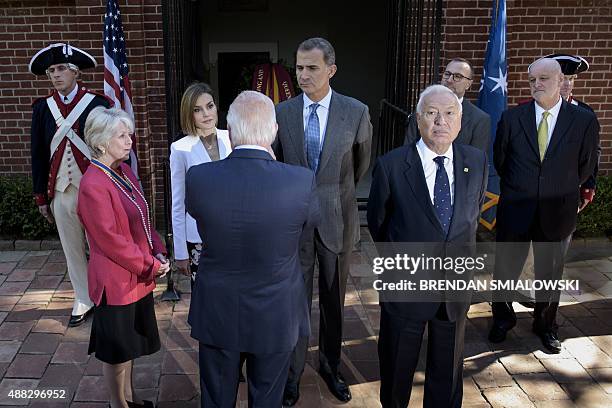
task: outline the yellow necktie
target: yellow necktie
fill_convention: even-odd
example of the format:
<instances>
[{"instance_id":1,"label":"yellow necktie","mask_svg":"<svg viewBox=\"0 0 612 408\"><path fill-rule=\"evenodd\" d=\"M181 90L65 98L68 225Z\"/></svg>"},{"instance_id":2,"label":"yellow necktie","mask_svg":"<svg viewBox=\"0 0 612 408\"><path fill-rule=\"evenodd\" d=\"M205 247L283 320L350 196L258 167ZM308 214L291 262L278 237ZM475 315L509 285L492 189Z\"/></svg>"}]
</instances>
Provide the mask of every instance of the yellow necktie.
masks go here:
<instances>
[{"instance_id":1,"label":"yellow necktie","mask_svg":"<svg viewBox=\"0 0 612 408\"><path fill-rule=\"evenodd\" d=\"M547 118L551 113L545 110L542 114L542 119L538 127L537 133L539 152L541 161L543 161L545 154L548 142L548 127Z\"/></svg>"}]
</instances>

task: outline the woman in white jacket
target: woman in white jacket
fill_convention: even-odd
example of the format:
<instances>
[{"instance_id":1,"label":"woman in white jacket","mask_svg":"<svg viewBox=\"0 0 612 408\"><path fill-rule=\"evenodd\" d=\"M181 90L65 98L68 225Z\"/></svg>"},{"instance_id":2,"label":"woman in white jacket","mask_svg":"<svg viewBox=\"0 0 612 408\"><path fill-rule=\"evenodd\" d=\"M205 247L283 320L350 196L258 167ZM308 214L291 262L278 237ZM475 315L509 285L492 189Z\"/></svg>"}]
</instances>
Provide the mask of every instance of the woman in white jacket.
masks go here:
<instances>
[{"instance_id":1,"label":"woman in white jacket","mask_svg":"<svg viewBox=\"0 0 612 408\"><path fill-rule=\"evenodd\" d=\"M189 86L182 97L180 117L182 130L185 136L171 144L170 161L172 196L172 224L175 261L178 271L185 274L191 274L192 286L195 279L202 247L202 242L197 230L195 221L185 210L185 175L190 167L199 164L224 159L232 152L227 130L221 130L216 128L218 117L217 109L212 91L208 84L196 82Z\"/></svg>"}]
</instances>

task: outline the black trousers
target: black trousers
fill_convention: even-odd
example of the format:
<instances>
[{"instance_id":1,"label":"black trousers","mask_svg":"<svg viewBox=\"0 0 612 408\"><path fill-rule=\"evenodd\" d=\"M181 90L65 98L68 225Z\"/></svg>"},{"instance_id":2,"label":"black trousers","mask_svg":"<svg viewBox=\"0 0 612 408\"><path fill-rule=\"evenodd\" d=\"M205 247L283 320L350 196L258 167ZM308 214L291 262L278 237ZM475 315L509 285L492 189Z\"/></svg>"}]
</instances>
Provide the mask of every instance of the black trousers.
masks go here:
<instances>
[{"instance_id":1,"label":"black trousers","mask_svg":"<svg viewBox=\"0 0 612 408\"><path fill-rule=\"evenodd\" d=\"M320 318L319 333L319 360L321 365L336 370L340 363L345 294L350 262L350 252L337 254L327 249L319 237L318 232L315 231L303 238L300 249L300 256L310 310L312 305L313 285L315 267L318 263L318 281ZM292 355L287 382L289 386L296 386L299 382L304 369L309 339L308 337L300 337Z\"/></svg>"},{"instance_id":2,"label":"black trousers","mask_svg":"<svg viewBox=\"0 0 612 408\"><path fill-rule=\"evenodd\" d=\"M534 267L535 280L554 280L561 279L563 274L564 260L571 241L571 234L560 241L552 241L545 236L537 219L526 234L515 234L499 229L496 240L501 244L497 246L494 279L514 280L519 278L528 255L530 246L533 245ZM538 331L556 331L557 327L556 320L560 294L560 290L541 290L536 293L536 303L534 313L534 328ZM512 327L516 322L516 316L512 304L512 294L505 294L504 298L492 303L493 324L505 329Z\"/></svg>"},{"instance_id":3,"label":"black trousers","mask_svg":"<svg viewBox=\"0 0 612 408\"><path fill-rule=\"evenodd\" d=\"M236 404L239 370L241 354L246 357L248 385L249 408L281 408L283 393L286 380L291 352L268 354L241 353L237 351L231 351L199 343L199 354L201 401L201 408L234 408Z\"/></svg>"},{"instance_id":4,"label":"black trousers","mask_svg":"<svg viewBox=\"0 0 612 408\"><path fill-rule=\"evenodd\" d=\"M462 316L459 320L452 322L448 320L444 304L442 302L435 317L428 321L414 320L390 314L382 307L378 348L380 364L380 377L381 381L380 396L382 408L407 408L410 399L414 374L418 363L421 345L425 327L428 327L427 361L426 365L424 398L423 407L428 408L461 408L463 393L463 348L466 317Z\"/></svg>"}]
</instances>

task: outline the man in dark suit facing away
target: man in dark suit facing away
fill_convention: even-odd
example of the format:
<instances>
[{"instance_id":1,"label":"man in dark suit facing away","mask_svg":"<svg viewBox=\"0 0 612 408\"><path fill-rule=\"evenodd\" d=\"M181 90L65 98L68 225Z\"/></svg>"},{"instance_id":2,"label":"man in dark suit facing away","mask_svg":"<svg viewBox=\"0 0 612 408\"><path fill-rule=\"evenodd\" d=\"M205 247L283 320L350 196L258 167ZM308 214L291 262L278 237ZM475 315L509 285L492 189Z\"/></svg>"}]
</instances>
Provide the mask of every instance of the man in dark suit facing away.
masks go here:
<instances>
[{"instance_id":1,"label":"man in dark suit facing away","mask_svg":"<svg viewBox=\"0 0 612 408\"><path fill-rule=\"evenodd\" d=\"M441 85L433 85L422 91L417 107L416 118L422 138L408 146L397 148L378 159L374 168L367 213L368 225L374 242L411 243L441 243L445 246L474 243L481 205L487 185L488 167L485 152L467 145L455 143L461 124L461 104L453 92ZM462 374L464 329L469 302L465 298L463 302L426 301L418 302L381 301L381 319L378 349L381 381L380 398L383 408L407 407L424 331L426 324L429 330L424 402L426 408L460 407L462 399Z\"/></svg>"},{"instance_id":2,"label":"man in dark suit facing away","mask_svg":"<svg viewBox=\"0 0 612 408\"><path fill-rule=\"evenodd\" d=\"M194 284L188 320L192 328L191 336L199 341L200 382L202 408L218 407L227 408L235 406L241 352L246 358L250 407L280 407L291 355L299 336L309 335L308 305L298 253L302 230L313 229L320 218L313 171L277 162L269 154L277 129L273 102L264 94L246 90L236 98L230 107L227 120L230 139L234 150L225 160L194 166L188 172L186 178L186 209L195 220L204 244L197 277Z\"/></svg>"},{"instance_id":3,"label":"man in dark suit facing away","mask_svg":"<svg viewBox=\"0 0 612 408\"><path fill-rule=\"evenodd\" d=\"M597 151L599 143L599 126L596 116L588 110L574 106L561 98L560 89L564 78L559 63L553 59L543 57L529 66L528 77L533 101L510 109L503 113L498 125L494 149L494 164L500 179L501 192L497 212L497 241L503 243L497 246L495 273L496 279L515 279L520 275L530 247L533 242L535 279L548 280L561 279L565 255L575 227L580 204L580 187L592 174L597 161ZM537 292L534 313L533 330L540 338L545 348L552 353L559 353L562 347L557 334L556 314L559 300L559 290ZM493 324L489 334L489 341L496 343L503 341L507 333L516 323L516 316L512 307L512 298L499 299L492 304Z\"/></svg>"},{"instance_id":4,"label":"man in dark suit facing away","mask_svg":"<svg viewBox=\"0 0 612 408\"><path fill-rule=\"evenodd\" d=\"M489 115L477 107L465 97L465 93L471 86L473 82L473 68L469 62L462 58L455 58L449 62L442 76L441 84L450 89L459 99L462 105L462 112L461 129L455 143L467 144L488 153L491 137L491 120ZM420 136L418 131L416 118L414 114L408 117L405 136L405 144L410 145L418 140Z\"/></svg>"},{"instance_id":5,"label":"man in dark suit facing away","mask_svg":"<svg viewBox=\"0 0 612 408\"><path fill-rule=\"evenodd\" d=\"M359 223L355 189L358 182L368 169L370 161L372 130L368 107L356 99L339 94L330 87L330 80L336 72L334 47L324 38L312 38L300 43L296 56L296 76L303 93L277 105L276 110L279 127L278 136L273 147L279 161L309 168L316 173L316 190L321 204L321 224L309 236L305 236L301 246L300 255L309 298L311 304L315 264L318 264L320 321L319 338L319 373L334 396L345 403L351 399L350 390L338 368L341 360L341 351L344 302L351 254L359 239ZM304 369L309 338L303 337L299 341L292 359L283 405L292 406L299 400L299 382Z\"/></svg>"}]
</instances>

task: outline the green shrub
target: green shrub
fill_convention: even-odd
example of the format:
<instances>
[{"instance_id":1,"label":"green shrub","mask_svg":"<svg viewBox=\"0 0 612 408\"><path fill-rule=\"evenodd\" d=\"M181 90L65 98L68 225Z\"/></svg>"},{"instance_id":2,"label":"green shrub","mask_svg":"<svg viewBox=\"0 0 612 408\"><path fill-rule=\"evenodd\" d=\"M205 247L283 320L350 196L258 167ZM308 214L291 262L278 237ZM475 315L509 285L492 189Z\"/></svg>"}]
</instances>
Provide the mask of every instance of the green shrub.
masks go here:
<instances>
[{"instance_id":1,"label":"green shrub","mask_svg":"<svg viewBox=\"0 0 612 408\"><path fill-rule=\"evenodd\" d=\"M32 180L28 177L12 177L0 176L0 234L4 238L32 240L30 239L41 239L56 232L55 226L48 223L40 214L34 202L32 192Z\"/></svg>"},{"instance_id":2,"label":"green shrub","mask_svg":"<svg viewBox=\"0 0 612 408\"><path fill-rule=\"evenodd\" d=\"M599 176L597 179L597 187L594 201L587 206L578 216L578 224L576 230L576 236L585 237L607 235L612 235L612 176Z\"/></svg>"}]
</instances>

